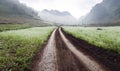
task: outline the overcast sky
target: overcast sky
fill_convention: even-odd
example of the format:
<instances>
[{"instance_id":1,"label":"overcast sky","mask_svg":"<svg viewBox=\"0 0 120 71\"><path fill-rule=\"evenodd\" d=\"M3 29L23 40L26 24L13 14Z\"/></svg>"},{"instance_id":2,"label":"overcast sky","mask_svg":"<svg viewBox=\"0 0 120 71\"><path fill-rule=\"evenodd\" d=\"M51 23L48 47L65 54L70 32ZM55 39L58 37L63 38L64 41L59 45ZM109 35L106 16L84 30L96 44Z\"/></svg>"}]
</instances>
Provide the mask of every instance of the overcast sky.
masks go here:
<instances>
[{"instance_id":1,"label":"overcast sky","mask_svg":"<svg viewBox=\"0 0 120 71\"><path fill-rule=\"evenodd\" d=\"M53 9L61 11L67 11L71 13L74 17L79 18L82 16L86 15L91 9L92 7L98 3L99 3L103 0L18 0L21 2L26 4L26 5L31 7L38 11L40 11L44 9L48 9L49 10Z\"/></svg>"}]
</instances>

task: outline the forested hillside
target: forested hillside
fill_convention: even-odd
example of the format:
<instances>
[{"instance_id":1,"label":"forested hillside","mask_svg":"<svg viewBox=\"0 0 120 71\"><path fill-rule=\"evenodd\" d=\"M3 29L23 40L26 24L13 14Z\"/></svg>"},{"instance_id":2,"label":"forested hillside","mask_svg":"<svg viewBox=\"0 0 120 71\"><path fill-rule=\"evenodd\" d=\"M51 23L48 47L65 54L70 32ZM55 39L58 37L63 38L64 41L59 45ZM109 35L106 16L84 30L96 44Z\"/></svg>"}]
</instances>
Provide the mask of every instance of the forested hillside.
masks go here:
<instances>
[{"instance_id":1,"label":"forested hillside","mask_svg":"<svg viewBox=\"0 0 120 71\"><path fill-rule=\"evenodd\" d=\"M18 2L20 1L17 0L1 0L0 3L0 15L8 15L6 16L11 15L17 15L26 16L30 17L37 16L37 11L36 13L33 9L26 6Z\"/></svg>"},{"instance_id":2,"label":"forested hillside","mask_svg":"<svg viewBox=\"0 0 120 71\"><path fill-rule=\"evenodd\" d=\"M38 13L31 8L26 6L27 5L22 4L17 0L0 0L0 23L25 23L26 24L27 23L37 25L47 25L42 23L44 22L42 21L41 21L38 15Z\"/></svg>"},{"instance_id":3,"label":"forested hillside","mask_svg":"<svg viewBox=\"0 0 120 71\"><path fill-rule=\"evenodd\" d=\"M81 22L86 25L88 24L92 25L90 24L95 25L120 25L120 0L102 0L104 1L100 3L93 7L91 11L89 12L91 13L89 13L85 16Z\"/></svg>"}]
</instances>

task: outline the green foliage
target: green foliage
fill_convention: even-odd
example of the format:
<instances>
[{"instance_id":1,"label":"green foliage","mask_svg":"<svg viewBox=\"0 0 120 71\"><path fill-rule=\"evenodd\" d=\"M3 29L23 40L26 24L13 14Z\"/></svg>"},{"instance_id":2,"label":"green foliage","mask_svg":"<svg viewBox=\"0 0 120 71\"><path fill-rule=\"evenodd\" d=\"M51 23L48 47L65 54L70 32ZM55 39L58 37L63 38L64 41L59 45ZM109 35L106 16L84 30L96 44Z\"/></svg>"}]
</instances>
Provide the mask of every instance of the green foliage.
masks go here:
<instances>
[{"instance_id":1,"label":"green foliage","mask_svg":"<svg viewBox=\"0 0 120 71\"><path fill-rule=\"evenodd\" d=\"M101 27L100 26L101 30L98 30L98 27L64 27L64 30L69 33L78 38L88 41L88 42L97 46L102 47L109 50L119 53L120 53L120 27Z\"/></svg>"},{"instance_id":2,"label":"green foliage","mask_svg":"<svg viewBox=\"0 0 120 71\"><path fill-rule=\"evenodd\" d=\"M0 70L7 71L27 71L28 67L29 66L31 62L33 57L35 54L40 48L42 44L44 44L47 39L47 38L50 34L52 31L54 27L33 27L35 28L24 29L18 30L14 30L3 32L0 33Z\"/></svg>"},{"instance_id":3,"label":"green foliage","mask_svg":"<svg viewBox=\"0 0 120 71\"><path fill-rule=\"evenodd\" d=\"M23 29L31 27L30 25L26 25L16 24L0 24L0 32L4 31L11 30Z\"/></svg>"}]
</instances>

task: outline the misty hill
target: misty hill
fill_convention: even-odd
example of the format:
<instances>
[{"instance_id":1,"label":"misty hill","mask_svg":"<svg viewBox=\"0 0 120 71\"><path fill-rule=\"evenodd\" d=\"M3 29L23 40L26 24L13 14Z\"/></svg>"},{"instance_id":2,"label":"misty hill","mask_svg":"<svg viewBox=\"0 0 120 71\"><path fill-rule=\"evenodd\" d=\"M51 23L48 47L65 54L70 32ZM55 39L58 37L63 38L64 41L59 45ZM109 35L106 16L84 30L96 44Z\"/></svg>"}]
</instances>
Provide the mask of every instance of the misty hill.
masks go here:
<instances>
[{"instance_id":1,"label":"misty hill","mask_svg":"<svg viewBox=\"0 0 120 71\"><path fill-rule=\"evenodd\" d=\"M87 14L81 22L85 24L90 24L97 25L95 24L100 25L120 25L120 0L102 0L104 1L100 3L93 7L91 11L89 11L91 12Z\"/></svg>"},{"instance_id":2,"label":"misty hill","mask_svg":"<svg viewBox=\"0 0 120 71\"><path fill-rule=\"evenodd\" d=\"M56 23L56 25L64 24L65 25L70 25L78 23L77 22L77 20L68 12L67 11L61 12L57 10L49 10L45 9L39 13L40 18L43 20Z\"/></svg>"},{"instance_id":3,"label":"misty hill","mask_svg":"<svg viewBox=\"0 0 120 71\"><path fill-rule=\"evenodd\" d=\"M0 0L0 15L19 15L27 17L33 17L37 15L37 12L36 12L30 8L18 2L20 1L16 0Z\"/></svg>"},{"instance_id":4,"label":"misty hill","mask_svg":"<svg viewBox=\"0 0 120 71\"><path fill-rule=\"evenodd\" d=\"M0 23L29 23L34 24L32 23L36 24L40 24L41 21L38 16L38 13L31 8L26 6L27 5L22 4L17 0L0 0Z\"/></svg>"}]
</instances>

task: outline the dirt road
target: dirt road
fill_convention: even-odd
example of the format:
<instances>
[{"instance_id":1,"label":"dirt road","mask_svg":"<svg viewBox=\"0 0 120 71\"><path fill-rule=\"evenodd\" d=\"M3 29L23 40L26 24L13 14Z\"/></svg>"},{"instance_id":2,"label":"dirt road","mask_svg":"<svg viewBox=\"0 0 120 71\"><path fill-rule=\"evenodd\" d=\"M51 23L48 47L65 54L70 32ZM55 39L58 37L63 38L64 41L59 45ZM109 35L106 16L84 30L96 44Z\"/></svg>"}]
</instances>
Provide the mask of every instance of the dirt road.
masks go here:
<instances>
[{"instance_id":1,"label":"dirt road","mask_svg":"<svg viewBox=\"0 0 120 71\"><path fill-rule=\"evenodd\" d=\"M47 45L46 46L44 50L43 56L40 63L38 65L38 71L58 71L58 67L57 64L58 66L57 61L57 56L56 52L57 54L56 49L55 36L55 34L56 30L54 31L53 32L49 40Z\"/></svg>"},{"instance_id":2,"label":"dirt road","mask_svg":"<svg viewBox=\"0 0 120 71\"><path fill-rule=\"evenodd\" d=\"M75 41L71 39L69 39L68 35L65 35L67 34L60 29L62 28L58 28L54 30L49 39L47 44L45 45L40 54L41 54L43 55L40 55L40 58L38 53L38 59L39 60L35 59L37 63L35 64L34 65L33 69L30 71L114 71L114 69L112 70L109 66L105 65L102 61L101 62L97 56L96 57L87 52L87 50L82 50L84 49L82 45L76 45L80 43L77 43L75 46ZM115 70L115 71L119 71L119 68ZM35 62L34 60L33 62Z\"/></svg>"}]
</instances>

